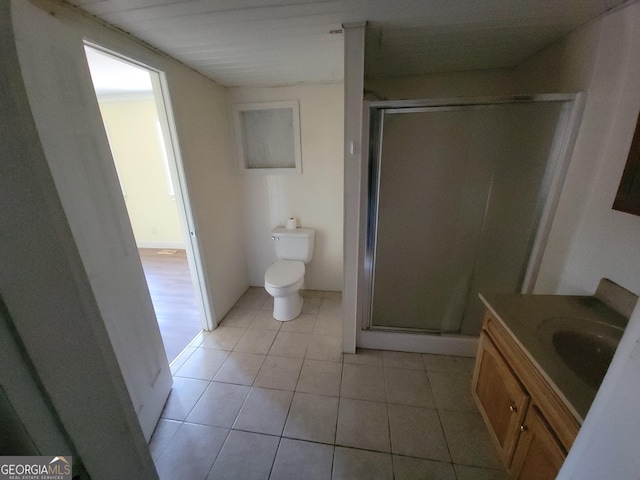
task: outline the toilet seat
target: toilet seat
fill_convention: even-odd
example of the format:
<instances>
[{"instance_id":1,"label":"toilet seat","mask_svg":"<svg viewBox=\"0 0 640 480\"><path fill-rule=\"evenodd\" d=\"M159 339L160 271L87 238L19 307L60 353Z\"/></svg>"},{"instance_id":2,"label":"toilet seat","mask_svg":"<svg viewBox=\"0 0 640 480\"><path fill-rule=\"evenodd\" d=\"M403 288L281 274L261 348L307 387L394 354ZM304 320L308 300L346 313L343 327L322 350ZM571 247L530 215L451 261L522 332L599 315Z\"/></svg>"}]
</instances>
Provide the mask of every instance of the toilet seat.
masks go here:
<instances>
[{"instance_id":1,"label":"toilet seat","mask_svg":"<svg viewBox=\"0 0 640 480\"><path fill-rule=\"evenodd\" d=\"M265 286L276 288L286 288L296 284L304 278L305 270L305 265L302 261L283 260L279 260L269 266L265 274Z\"/></svg>"}]
</instances>

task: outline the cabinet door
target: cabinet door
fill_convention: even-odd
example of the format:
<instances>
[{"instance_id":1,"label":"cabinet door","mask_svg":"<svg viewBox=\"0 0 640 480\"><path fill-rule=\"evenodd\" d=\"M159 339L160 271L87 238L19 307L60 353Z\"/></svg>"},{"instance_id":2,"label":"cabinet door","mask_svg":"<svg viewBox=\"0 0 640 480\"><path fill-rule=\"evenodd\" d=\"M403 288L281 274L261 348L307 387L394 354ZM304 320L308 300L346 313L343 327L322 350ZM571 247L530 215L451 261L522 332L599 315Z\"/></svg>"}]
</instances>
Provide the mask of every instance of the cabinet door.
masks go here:
<instances>
[{"instance_id":1,"label":"cabinet door","mask_svg":"<svg viewBox=\"0 0 640 480\"><path fill-rule=\"evenodd\" d=\"M514 457L509 478L521 480L554 480L563 464L566 454L547 423L536 408L532 406L529 410L526 417Z\"/></svg>"},{"instance_id":2,"label":"cabinet door","mask_svg":"<svg viewBox=\"0 0 640 480\"><path fill-rule=\"evenodd\" d=\"M500 451L502 459L506 467L509 468L520 432L520 429L529 400L528 394L507 365L501 354L500 354L487 334L483 331L481 335L473 384L473 393L481 413Z\"/></svg>"}]
</instances>

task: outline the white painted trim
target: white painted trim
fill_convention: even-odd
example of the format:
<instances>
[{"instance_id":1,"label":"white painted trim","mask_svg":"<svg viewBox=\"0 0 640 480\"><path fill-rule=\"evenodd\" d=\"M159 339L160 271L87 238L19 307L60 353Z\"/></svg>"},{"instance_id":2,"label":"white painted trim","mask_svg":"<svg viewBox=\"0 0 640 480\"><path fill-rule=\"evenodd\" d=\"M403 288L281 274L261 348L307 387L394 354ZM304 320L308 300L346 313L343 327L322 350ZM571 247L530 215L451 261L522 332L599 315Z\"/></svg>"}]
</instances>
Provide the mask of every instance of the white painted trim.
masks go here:
<instances>
[{"instance_id":1,"label":"white painted trim","mask_svg":"<svg viewBox=\"0 0 640 480\"><path fill-rule=\"evenodd\" d=\"M557 209L569 167L581 122L585 101L584 94L577 93L572 100L567 100L570 108L562 112L556 130L556 134L550 154L550 162L553 162L553 166L547 170L552 178L545 178L542 188L546 188L546 196L539 219L530 255L521 290L522 293L533 293L535 287Z\"/></svg>"},{"instance_id":2,"label":"white painted trim","mask_svg":"<svg viewBox=\"0 0 640 480\"><path fill-rule=\"evenodd\" d=\"M243 175L279 175L302 174L301 138L300 115L299 100L291 100L289 101L284 101L236 104L232 106L235 131L235 137L239 171ZM246 164L243 139L244 131L242 127L241 113L248 111L271 110L274 109L291 109L293 122L292 129L295 163L295 167L269 168L249 168Z\"/></svg>"},{"instance_id":3,"label":"white painted trim","mask_svg":"<svg viewBox=\"0 0 640 480\"><path fill-rule=\"evenodd\" d=\"M137 248L156 249L177 249L186 250L186 246L184 242L152 242L136 241Z\"/></svg>"},{"instance_id":4,"label":"white painted trim","mask_svg":"<svg viewBox=\"0 0 640 480\"><path fill-rule=\"evenodd\" d=\"M197 232L191 209L177 133L166 75L162 70L146 64L131 57L85 38L84 44L92 48L148 71L150 75L157 112L164 144L164 149L168 162L169 172L174 189L176 204L186 242L181 248L185 248L191 276L197 299L202 328L206 330L213 330L217 324L210 302L208 283L204 273L197 237Z\"/></svg>"},{"instance_id":5,"label":"white painted trim","mask_svg":"<svg viewBox=\"0 0 640 480\"><path fill-rule=\"evenodd\" d=\"M469 357L476 357L478 342L478 337L473 337L457 335L434 335L392 332L370 331L360 330L357 336L357 347L375 349L447 355Z\"/></svg>"},{"instance_id":6,"label":"white painted trim","mask_svg":"<svg viewBox=\"0 0 640 480\"><path fill-rule=\"evenodd\" d=\"M156 127L157 137L159 142L161 146L161 157L163 169L165 173L165 178L167 189L167 195L175 201L175 189L171 175L171 170L169 165L169 161L167 151L167 143L164 137L162 126L159 119L156 122ZM155 95L154 98L155 101Z\"/></svg>"},{"instance_id":7,"label":"white painted trim","mask_svg":"<svg viewBox=\"0 0 640 480\"><path fill-rule=\"evenodd\" d=\"M343 248L343 352L355 354L357 330L360 324L358 302L361 297L359 293L360 259L360 231L362 222L360 213L362 202L361 179L363 167L363 157L362 140L363 136L362 121L362 109L364 82L364 61L365 23L344 24L345 71L344 92L345 101L344 122L344 187Z\"/></svg>"},{"instance_id":8,"label":"white painted trim","mask_svg":"<svg viewBox=\"0 0 640 480\"><path fill-rule=\"evenodd\" d=\"M163 134L170 172L175 191L175 198L184 233L186 242L185 246L189 268L197 299L202 329L207 330L213 330L219 322L215 317L211 303L212 297L209 293L209 284L202 261L197 230L193 216L183 163L181 155L173 111L169 94L169 89L166 74L159 70L157 75L151 75L159 119Z\"/></svg>"},{"instance_id":9,"label":"white painted trim","mask_svg":"<svg viewBox=\"0 0 640 480\"><path fill-rule=\"evenodd\" d=\"M150 92L134 92L126 93L108 94L104 94L96 95L100 103L121 102L128 102L148 100L154 99L153 92L149 91ZM96 48L92 45L90 45L91 48Z\"/></svg>"}]
</instances>

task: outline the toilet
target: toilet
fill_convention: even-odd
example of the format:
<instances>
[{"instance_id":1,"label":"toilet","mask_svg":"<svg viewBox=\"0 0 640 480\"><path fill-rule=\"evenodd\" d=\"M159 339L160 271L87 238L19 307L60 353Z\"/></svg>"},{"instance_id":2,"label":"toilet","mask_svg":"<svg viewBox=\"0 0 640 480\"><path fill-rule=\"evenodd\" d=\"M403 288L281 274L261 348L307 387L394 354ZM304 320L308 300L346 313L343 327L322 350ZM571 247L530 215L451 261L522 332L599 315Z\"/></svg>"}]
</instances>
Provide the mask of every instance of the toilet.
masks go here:
<instances>
[{"instance_id":1,"label":"toilet","mask_svg":"<svg viewBox=\"0 0 640 480\"><path fill-rule=\"evenodd\" d=\"M310 228L298 228L292 229L276 228L271 231L273 243L278 260L269 267L265 274L265 289L274 299L273 318L280 321L289 321L298 317L302 310L303 300L299 293L304 283L305 265L311 261L313 254L315 234L315 230Z\"/></svg>"}]
</instances>

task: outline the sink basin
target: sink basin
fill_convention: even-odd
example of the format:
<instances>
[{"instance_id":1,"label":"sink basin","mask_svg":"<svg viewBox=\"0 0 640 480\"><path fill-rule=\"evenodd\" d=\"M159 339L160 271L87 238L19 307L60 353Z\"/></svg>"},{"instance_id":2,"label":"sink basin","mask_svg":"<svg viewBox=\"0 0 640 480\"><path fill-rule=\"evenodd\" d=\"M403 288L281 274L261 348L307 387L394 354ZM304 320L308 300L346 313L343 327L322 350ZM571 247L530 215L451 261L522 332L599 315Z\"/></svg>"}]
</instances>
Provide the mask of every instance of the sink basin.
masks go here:
<instances>
[{"instance_id":1,"label":"sink basin","mask_svg":"<svg viewBox=\"0 0 640 480\"><path fill-rule=\"evenodd\" d=\"M623 329L604 323L592 320L574 317L551 317L541 322L538 328L538 336L546 345L550 345L566 366L591 388L598 389L603 379L623 333Z\"/></svg>"}]
</instances>

